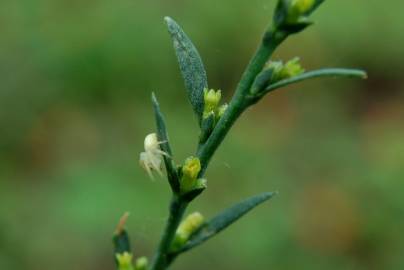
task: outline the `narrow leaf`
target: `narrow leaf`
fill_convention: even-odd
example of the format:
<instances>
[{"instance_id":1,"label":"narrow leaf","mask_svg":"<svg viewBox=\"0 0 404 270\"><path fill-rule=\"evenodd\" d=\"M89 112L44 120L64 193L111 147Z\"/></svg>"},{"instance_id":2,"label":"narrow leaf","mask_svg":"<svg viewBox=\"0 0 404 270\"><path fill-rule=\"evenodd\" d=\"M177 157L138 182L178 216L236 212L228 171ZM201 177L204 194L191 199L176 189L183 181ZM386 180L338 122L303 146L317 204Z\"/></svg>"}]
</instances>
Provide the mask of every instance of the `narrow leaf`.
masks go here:
<instances>
[{"instance_id":1,"label":"narrow leaf","mask_svg":"<svg viewBox=\"0 0 404 270\"><path fill-rule=\"evenodd\" d=\"M275 195L275 193L267 192L247 199L225 210L221 213L203 225L200 230L198 230L178 253L181 253L193 248L201 244L217 234L221 231L229 226L251 210L262 203L266 201Z\"/></svg>"},{"instance_id":2,"label":"narrow leaf","mask_svg":"<svg viewBox=\"0 0 404 270\"><path fill-rule=\"evenodd\" d=\"M201 121L204 107L204 99L203 90L208 87L206 71L205 71L203 63L197 50L189 38L177 23L172 19L166 16L165 20L167 24L169 33L170 33L182 75L188 95L189 100L198 118L200 124Z\"/></svg>"},{"instance_id":3,"label":"narrow leaf","mask_svg":"<svg viewBox=\"0 0 404 270\"><path fill-rule=\"evenodd\" d=\"M176 168L174 162L172 158L172 153L167 132L166 127L165 121L155 94L153 92L152 96L152 100L155 117L157 128L157 136L159 141L163 143L160 144L160 149L168 155L168 156L165 155L163 156L168 178L170 185L175 192L179 192L179 180Z\"/></svg>"},{"instance_id":4,"label":"narrow leaf","mask_svg":"<svg viewBox=\"0 0 404 270\"><path fill-rule=\"evenodd\" d=\"M288 79L282 80L269 86L263 91L261 95L263 95L267 93L288 85L300 82L305 80L322 77L349 77L366 79L367 75L365 71L353 69L331 68L327 69L323 69L306 72L304 73Z\"/></svg>"},{"instance_id":5,"label":"narrow leaf","mask_svg":"<svg viewBox=\"0 0 404 270\"><path fill-rule=\"evenodd\" d=\"M115 234L113 237L114 251L115 254L119 253L129 252L130 254L131 250L130 245L129 236L126 230L122 230L119 234Z\"/></svg>"},{"instance_id":6,"label":"narrow leaf","mask_svg":"<svg viewBox=\"0 0 404 270\"><path fill-rule=\"evenodd\" d=\"M118 254L122 254L126 252L131 254L131 247L130 243L129 236L125 228L126 222L129 215L127 211L121 218L115 231L113 236L114 254L114 259L117 266L118 266L118 263L116 255Z\"/></svg>"}]
</instances>

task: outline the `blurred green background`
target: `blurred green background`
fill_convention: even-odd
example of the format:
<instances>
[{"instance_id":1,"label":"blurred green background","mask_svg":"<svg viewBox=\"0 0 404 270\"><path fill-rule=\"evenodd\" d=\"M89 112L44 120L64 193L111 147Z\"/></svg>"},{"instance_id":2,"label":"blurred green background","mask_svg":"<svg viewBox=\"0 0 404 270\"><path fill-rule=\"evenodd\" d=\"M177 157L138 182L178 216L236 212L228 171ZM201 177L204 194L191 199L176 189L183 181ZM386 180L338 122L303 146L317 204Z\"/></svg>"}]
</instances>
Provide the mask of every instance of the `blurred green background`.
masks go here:
<instances>
[{"instance_id":1,"label":"blurred green background","mask_svg":"<svg viewBox=\"0 0 404 270\"><path fill-rule=\"evenodd\" d=\"M150 181L138 165L138 155L142 150L144 136L155 129L149 98L152 90L156 92L166 117L176 161L180 162L195 151L198 129L187 100L170 39L162 18L168 14L178 21L196 44L205 62L211 88L222 88L226 100L230 98L238 80L273 12L274 0L189 1L103 0L2 0L0 7L0 269L86 269L113 270L111 236L118 219L124 211L132 212L128 224L136 256L153 253L167 213L169 189L165 180ZM276 53L276 58L286 60L298 55L307 69L323 67L355 67L367 69L369 80L324 79L302 83L274 93L243 115L219 150L208 172L209 189L190 207L209 217L236 201L260 192L279 190L279 195L209 242L180 258L172 269L329 269L404 269L404 105L404 60L403 1L349 0L329 0L313 15L317 24L298 36L291 37Z\"/></svg>"}]
</instances>

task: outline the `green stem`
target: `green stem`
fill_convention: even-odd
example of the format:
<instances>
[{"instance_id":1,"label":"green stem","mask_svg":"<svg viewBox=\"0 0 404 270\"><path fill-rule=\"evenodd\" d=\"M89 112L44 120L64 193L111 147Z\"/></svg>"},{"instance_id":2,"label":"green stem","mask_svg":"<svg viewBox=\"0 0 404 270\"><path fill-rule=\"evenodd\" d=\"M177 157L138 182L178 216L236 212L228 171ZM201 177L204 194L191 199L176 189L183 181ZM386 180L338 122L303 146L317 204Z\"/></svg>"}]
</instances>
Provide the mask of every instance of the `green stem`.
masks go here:
<instances>
[{"instance_id":1,"label":"green stem","mask_svg":"<svg viewBox=\"0 0 404 270\"><path fill-rule=\"evenodd\" d=\"M168 262L167 258L169 249L175 236L176 231L181 221L185 211L188 205L189 204L176 195L173 196L170 206L169 216L161 240L150 268L152 270L163 270L167 268Z\"/></svg>"},{"instance_id":2,"label":"green stem","mask_svg":"<svg viewBox=\"0 0 404 270\"><path fill-rule=\"evenodd\" d=\"M286 39L287 35L286 33L277 31L273 29L271 29L265 33L260 46L248 65L239 83L227 110L219 121L209 138L204 145L199 148L197 155L201 162L201 170L200 177L203 176L212 157L215 152L236 120L249 105L250 100L246 99L246 97L258 73L261 72L265 64L280 43Z\"/></svg>"},{"instance_id":3,"label":"green stem","mask_svg":"<svg viewBox=\"0 0 404 270\"><path fill-rule=\"evenodd\" d=\"M323 69L311 71L302 74L291 78L280 81L271 85L264 90L262 95L268 94L267 93L282 87L309 79L321 77L335 77L339 76L348 77L357 77L365 79L367 75L365 71L353 69L333 68L326 68L328 69Z\"/></svg>"}]
</instances>

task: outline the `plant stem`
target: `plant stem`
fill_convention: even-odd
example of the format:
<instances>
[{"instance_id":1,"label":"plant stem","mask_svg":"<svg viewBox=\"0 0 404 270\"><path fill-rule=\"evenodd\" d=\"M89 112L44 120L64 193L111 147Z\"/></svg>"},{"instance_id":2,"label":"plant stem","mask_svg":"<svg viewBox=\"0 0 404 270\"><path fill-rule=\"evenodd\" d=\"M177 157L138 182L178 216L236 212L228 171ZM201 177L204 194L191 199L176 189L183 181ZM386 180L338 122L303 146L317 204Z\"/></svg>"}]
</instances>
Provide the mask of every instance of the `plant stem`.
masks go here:
<instances>
[{"instance_id":1,"label":"plant stem","mask_svg":"<svg viewBox=\"0 0 404 270\"><path fill-rule=\"evenodd\" d=\"M177 195L174 195L170 204L169 216L162 237L151 266L150 270L162 270L166 269L168 263L167 258L168 252L172 242L175 236L176 231L181 221L188 204L187 202L183 200Z\"/></svg>"},{"instance_id":2,"label":"plant stem","mask_svg":"<svg viewBox=\"0 0 404 270\"><path fill-rule=\"evenodd\" d=\"M263 68L269 58L280 43L286 39L287 35L286 33L277 31L276 29L270 29L265 33L261 43L255 54L248 65L239 83L227 110L219 121L209 138L203 146L199 148L197 155L201 161L201 170L200 177L203 176L212 157L215 152L236 120L249 105L250 100L246 98L249 91L257 75Z\"/></svg>"}]
</instances>

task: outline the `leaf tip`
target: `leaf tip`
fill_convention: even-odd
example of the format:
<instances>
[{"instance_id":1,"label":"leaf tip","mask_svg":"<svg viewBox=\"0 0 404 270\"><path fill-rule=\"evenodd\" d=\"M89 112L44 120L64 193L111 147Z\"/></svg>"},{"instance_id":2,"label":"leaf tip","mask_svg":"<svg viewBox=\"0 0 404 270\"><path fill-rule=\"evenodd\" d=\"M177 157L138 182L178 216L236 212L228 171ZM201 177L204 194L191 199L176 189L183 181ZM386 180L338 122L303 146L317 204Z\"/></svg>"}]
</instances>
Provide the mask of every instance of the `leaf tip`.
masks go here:
<instances>
[{"instance_id":1,"label":"leaf tip","mask_svg":"<svg viewBox=\"0 0 404 270\"><path fill-rule=\"evenodd\" d=\"M167 24L171 23L173 21L171 17L167 16L165 16L164 19Z\"/></svg>"},{"instance_id":2,"label":"leaf tip","mask_svg":"<svg viewBox=\"0 0 404 270\"><path fill-rule=\"evenodd\" d=\"M266 200L267 200L279 194L279 192L277 191L273 191L275 192L267 192L263 194L263 196L265 199Z\"/></svg>"},{"instance_id":3,"label":"leaf tip","mask_svg":"<svg viewBox=\"0 0 404 270\"><path fill-rule=\"evenodd\" d=\"M128 218L130 214L128 211L124 213L120 219L117 226L115 230L115 234L118 235L122 234L125 229L126 223Z\"/></svg>"},{"instance_id":4,"label":"leaf tip","mask_svg":"<svg viewBox=\"0 0 404 270\"><path fill-rule=\"evenodd\" d=\"M151 97L152 103L154 107L159 107L159 104L156 96L154 92L152 92Z\"/></svg>"},{"instance_id":5,"label":"leaf tip","mask_svg":"<svg viewBox=\"0 0 404 270\"><path fill-rule=\"evenodd\" d=\"M177 23L170 17L169 16L165 16L164 19L165 23L166 22L168 29L169 32L171 33L175 33L176 31L179 27Z\"/></svg>"}]
</instances>

